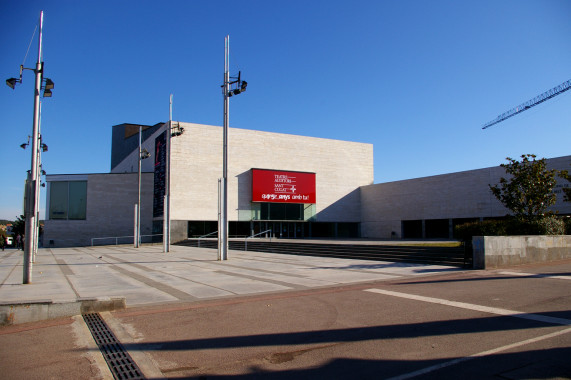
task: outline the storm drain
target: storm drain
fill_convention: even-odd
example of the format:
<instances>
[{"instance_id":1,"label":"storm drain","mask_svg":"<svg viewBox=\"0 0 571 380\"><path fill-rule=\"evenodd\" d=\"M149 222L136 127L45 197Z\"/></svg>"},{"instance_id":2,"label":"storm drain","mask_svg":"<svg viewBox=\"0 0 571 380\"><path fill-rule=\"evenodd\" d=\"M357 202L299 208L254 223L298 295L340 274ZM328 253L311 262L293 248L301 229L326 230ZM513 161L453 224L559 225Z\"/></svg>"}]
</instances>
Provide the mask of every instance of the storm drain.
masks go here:
<instances>
[{"instance_id":1,"label":"storm drain","mask_svg":"<svg viewBox=\"0 0 571 380\"><path fill-rule=\"evenodd\" d=\"M145 379L141 371L104 321L98 313L91 313L82 315L85 322L92 334L109 367L113 374L114 378L118 380L129 379Z\"/></svg>"}]
</instances>

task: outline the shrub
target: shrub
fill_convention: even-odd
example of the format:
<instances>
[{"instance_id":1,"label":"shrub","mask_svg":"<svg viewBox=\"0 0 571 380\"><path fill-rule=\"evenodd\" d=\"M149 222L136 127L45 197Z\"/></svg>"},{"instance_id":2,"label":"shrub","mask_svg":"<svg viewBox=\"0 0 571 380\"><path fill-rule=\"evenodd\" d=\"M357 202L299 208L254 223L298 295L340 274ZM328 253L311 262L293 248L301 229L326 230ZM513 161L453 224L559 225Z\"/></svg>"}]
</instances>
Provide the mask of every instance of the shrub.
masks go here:
<instances>
[{"instance_id":1,"label":"shrub","mask_svg":"<svg viewBox=\"0 0 571 380\"><path fill-rule=\"evenodd\" d=\"M570 235L571 235L571 217L566 217L565 219L564 217L565 229L565 234Z\"/></svg>"},{"instance_id":2,"label":"shrub","mask_svg":"<svg viewBox=\"0 0 571 380\"><path fill-rule=\"evenodd\" d=\"M507 235L560 235L565 234L565 225L564 221L553 216L547 216L531 221L524 221L512 219L508 222Z\"/></svg>"},{"instance_id":3,"label":"shrub","mask_svg":"<svg viewBox=\"0 0 571 380\"><path fill-rule=\"evenodd\" d=\"M499 236L507 234L507 226L505 222L500 220L488 220L480 222L472 222L456 226L455 229L455 235L459 240L466 241L471 241L473 236Z\"/></svg>"},{"instance_id":4,"label":"shrub","mask_svg":"<svg viewBox=\"0 0 571 380\"><path fill-rule=\"evenodd\" d=\"M471 241L473 236L503 236L526 235L562 235L569 232L569 228L571 228L571 218L565 218L565 221L554 216L546 216L532 221L528 221L512 218L501 220L489 220L481 222L474 222L456 226L455 231L455 236L462 241Z\"/></svg>"}]
</instances>

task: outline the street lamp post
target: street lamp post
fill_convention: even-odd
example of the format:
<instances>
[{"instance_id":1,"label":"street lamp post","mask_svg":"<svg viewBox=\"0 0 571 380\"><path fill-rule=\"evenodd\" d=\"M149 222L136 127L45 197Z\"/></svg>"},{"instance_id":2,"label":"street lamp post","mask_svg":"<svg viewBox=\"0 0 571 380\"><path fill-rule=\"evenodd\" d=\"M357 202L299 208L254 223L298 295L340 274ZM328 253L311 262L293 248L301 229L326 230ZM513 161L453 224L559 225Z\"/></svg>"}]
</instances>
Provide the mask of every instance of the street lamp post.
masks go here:
<instances>
[{"instance_id":1,"label":"street lamp post","mask_svg":"<svg viewBox=\"0 0 571 380\"><path fill-rule=\"evenodd\" d=\"M138 200L136 206L135 226L134 247L139 249L141 242L141 227L140 223L141 203L141 172L142 160L150 157L150 153L146 149L142 149L142 126L139 126L139 138L138 161Z\"/></svg>"},{"instance_id":2,"label":"street lamp post","mask_svg":"<svg viewBox=\"0 0 571 380\"><path fill-rule=\"evenodd\" d=\"M219 260L227 260L228 258L228 193L228 140L229 118L229 98L234 95L237 95L246 90L247 82L240 79L240 71L238 77L230 77L229 68L229 36L225 36L225 66L223 90L224 104L223 142L223 174L220 185L221 191L221 197L219 201L220 207L219 230Z\"/></svg>"},{"instance_id":3,"label":"street lamp post","mask_svg":"<svg viewBox=\"0 0 571 380\"><path fill-rule=\"evenodd\" d=\"M43 12L41 10L39 20L39 28L38 57L35 69L30 69L20 66L20 77L7 79L6 83L10 88L14 89L16 84L22 83L22 78L23 70L29 70L34 71L35 75L34 104L31 161L31 169L26 182L25 195L26 200L24 213L26 221L25 226L24 258L23 273L23 283L28 284L32 282L32 261L34 253L37 249L38 239L36 238L38 226L37 220L38 216L38 199L37 195L38 191L39 174L39 150L43 145L40 140L39 130L40 116L40 92L44 87L44 97L50 97L54 84L49 78L43 78L42 48L43 26ZM43 80L47 83L42 87Z\"/></svg>"}]
</instances>

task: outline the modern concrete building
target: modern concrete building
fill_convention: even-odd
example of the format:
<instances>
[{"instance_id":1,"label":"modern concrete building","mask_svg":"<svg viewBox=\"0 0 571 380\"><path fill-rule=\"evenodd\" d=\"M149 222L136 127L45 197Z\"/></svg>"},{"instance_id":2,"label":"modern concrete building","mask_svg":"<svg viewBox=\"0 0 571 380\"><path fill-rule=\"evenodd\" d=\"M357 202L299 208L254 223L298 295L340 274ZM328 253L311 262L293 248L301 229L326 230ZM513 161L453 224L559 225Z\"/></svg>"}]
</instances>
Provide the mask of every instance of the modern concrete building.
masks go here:
<instances>
[{"instance_id":1,"label":"modern concrete building","mask_svg":"<svg viewBox=\"0 0 571 380\"><path fill-rule=\"evenodd\" d=\"M507 212L491 193L487 184L496 184L505 173L504 168L496 167L388 183L373 184L373 148L371 144L231 128L229 132L228 198L229 236L247 236L270 229L273 236L284 238L362 238L389 239L412 238L451 238L454 225L465 221L505 216ZM142 160L141 235L161 234L168 162L170 158L171 242L217 231L218 209L218 180L222 175L222 127L176 122L169 131L168 123L142 127L142 148L150 152L150 158ZM100 238L131 236L118 242L132 242L134 227L134 205L137 201L138 187L139 125L122 124L113 127L112 137L111 172L106 174L52 175L47 177L48 185L44 245L62 246L89 245L95 237L95 243L114 243L113 239ZM549 168L570 169L571 155L548 160ZM553 208L564 214L571 214L571 203L563 202L562 189L558 189L558 202ZM179 136L170 138L170 157L167 153L168 135L174 132ZM561 181L558 186L566 186L567 182Z\"/></svg>"},{"instance_id":2,"label":"modern concrete building","mask_svg":"<svg viewBox=\"0 0 571 380\"><path fill-rule=\"evenodd\" d=\"M369 144L241 129L229 128L228 212L230 236L248 236L271 228L273 236L288 238L319 237L358 237L361 218L360 186L373 184L373 145ZM111 236L133 235L134 204L137 198L137 177L138 161L138 125L122 124L113 127L112 165L110 174L91 174L74 177L86 183L86 212L79 219L55 213L53 200L59 196L53 190L66 186L58 182L73 183L73 176L48 176L48 200L44 242L55 245L89 245L92 238ZM170 139L170 155L171 241L176 242L191 236L200 236L217 230L218 210L218 180L222 175L222 127L186 123L173 123L175 132L182 128L184 133ZM150 179L161 171L161 150L164 145L168 124L158 124L154 126L144 126L142 147L152 154L150 158L142 161L142 171L146 173L142 202L142 234L162 232L162 197L165 191L160 179ZM271 190L254 198L253 186L270 186ZM304 191L312 193L312 199L294 199ZM269 195L277 196L282 189L284 199L270 199ZM69 231L73 231L74 242L68 240ZM278 179L269 179L264 173ZM300 189L303 184L310 190ZM106 219L106 226L99 224Z\"/></svg>"},{"instance_id":3,"label":"modern concrete building","mask_svg":"<svg viewBox=\"0 0 571 380\"><path fill-rule=\"evenodd\" d=\"M407 180L363 186L361 190L361 224L362 238L453 238L453 226L471 221L502 217L510 213L495 197L489 189L490 184L494 185L499 183L501 177L506 177L505 168L493 167ZM559 179L555 192L557 196L557 203L549 209L563 215L571 215L571 202L563 202L564 195L560 188L570 185L567 181ZM571 156L547 159L547 168L560 170L570 169Z\"/></svg>"}]
</instances>

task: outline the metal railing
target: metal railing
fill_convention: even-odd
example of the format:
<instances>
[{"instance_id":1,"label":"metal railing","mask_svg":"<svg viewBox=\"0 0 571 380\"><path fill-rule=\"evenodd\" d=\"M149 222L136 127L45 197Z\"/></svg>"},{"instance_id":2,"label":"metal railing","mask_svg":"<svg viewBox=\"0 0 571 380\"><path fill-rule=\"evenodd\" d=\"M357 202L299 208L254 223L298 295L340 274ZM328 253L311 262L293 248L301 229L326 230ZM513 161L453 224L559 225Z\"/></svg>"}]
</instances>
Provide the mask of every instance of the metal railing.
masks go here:
<instances>
[{"instance_id":1,"label":"metal railing","mask_svg":"<svg viewBox=\"0 0 571 380\"><path fill-rule=\"evenodd\" d=\"M201 236L200 235L197 239L197 246L200 247L200 242L202 238L206 238L206 237L214 234L218 234L218 231L213 231L215 232L212 232L208 234Z\"/></svg>"},{"instance_id":2,"label":"metal railing","mask_svg":"<svg viewBox=\"0 0 571 380\"><path fill-rule=\"evenodd\" d=\"M256 237L257 236L264 234L268 234L266 233L270 232L269 238L271 244L271 234L272 230L270 229L267 230L259 233L249 236L244 239L244 245L245 249L243 250L247 251L247 239Z\"/></svg>"},{"instance_id":3,"label":"metal railing","mask_svg":"<svg viewBox=\"0 0 571 380\"><path fill-rule=\"evenodd\" d=\"M97 244L100 245L111 245L128 244L133 244L134 242L135 237L133 236L120 236L116 237L107 237L95 238L91 238L91 246L94 246L94 242L97 241L104 240L113 241L114 239L114 244L113 243L107 244ZM141 242L145 242L143 241L145 237L151 237L150 241L146 241L152 243L152 237L157 236L161 236L162 238L162 234L154 234L150 235L141 235ZM121 240L121 243L118 242Z\"/></svg>"}]
</instances>

